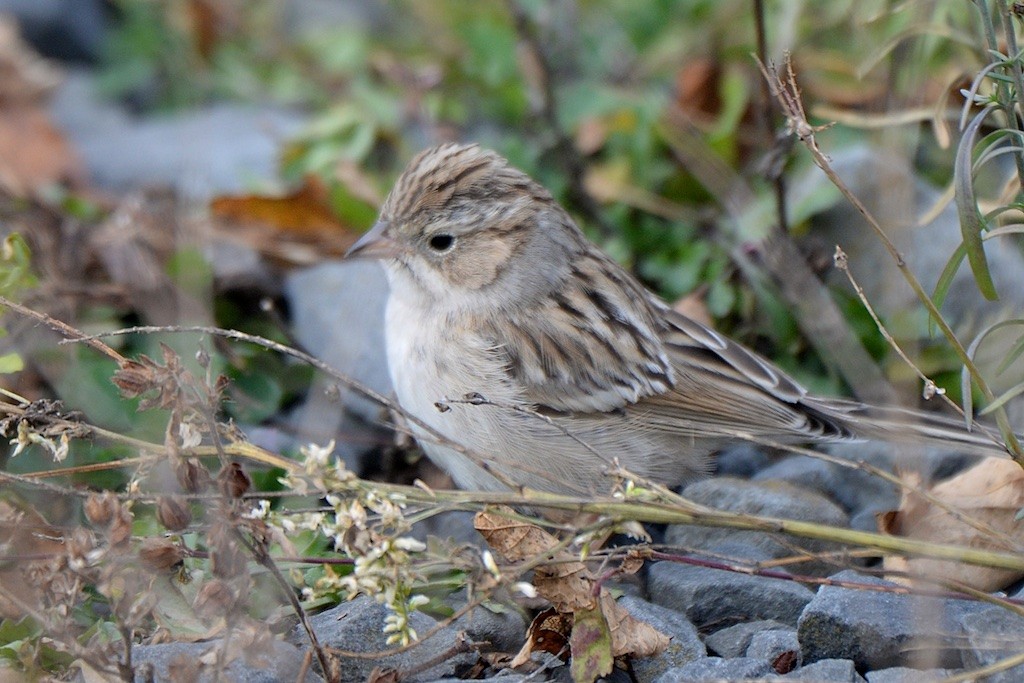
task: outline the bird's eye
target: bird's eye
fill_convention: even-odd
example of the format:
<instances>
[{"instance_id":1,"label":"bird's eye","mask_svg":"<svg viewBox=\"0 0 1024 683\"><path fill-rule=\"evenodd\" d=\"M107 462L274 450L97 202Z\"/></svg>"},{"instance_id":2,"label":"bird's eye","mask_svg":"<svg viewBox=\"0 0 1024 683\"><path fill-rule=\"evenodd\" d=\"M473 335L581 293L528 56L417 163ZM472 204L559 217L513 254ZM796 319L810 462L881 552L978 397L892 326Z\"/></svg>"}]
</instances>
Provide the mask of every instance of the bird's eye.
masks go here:
<instances>
[{"instance_id":1,"label":"bird's eye","mask_svg":"<svg viewBox=\"0 0 1024 683\"><path fill-rule=\"evenodd\" d=\"M429 240L428 243L431 249L437 252L442 252L446 251L452 247L455 238L451 235L442 233L433 235Z\"/></svg>"}]
</instances>

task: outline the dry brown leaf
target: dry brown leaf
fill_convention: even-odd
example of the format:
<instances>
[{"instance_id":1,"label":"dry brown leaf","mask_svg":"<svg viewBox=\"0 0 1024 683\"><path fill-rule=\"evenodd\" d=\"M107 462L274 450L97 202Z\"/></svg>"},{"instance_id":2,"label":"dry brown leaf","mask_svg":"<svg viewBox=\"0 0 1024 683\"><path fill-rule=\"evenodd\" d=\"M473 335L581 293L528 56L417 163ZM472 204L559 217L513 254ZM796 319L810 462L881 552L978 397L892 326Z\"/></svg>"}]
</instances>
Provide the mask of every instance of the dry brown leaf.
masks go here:
<instances>
[{"instance_id":1,"label":"dry brown leaf","mask_svg":"<svg viewBox=\"0 0 1024 683\"><path fill-rule=\"evenodd\" d=\"M695 118L712 120L720 113L722 104L719 88L722 71L719 63L710 58L695 58L685 64L676 74L676 107Z\"/></svg>"},{"instance_id":2,"label":"dry brown leaf","mask_svg":"<svg viewBox=\"0 0 1024 683\"><path fill-rule=\"evenodd\" d=\"M219 223L220 230L225 236L239 240L265 254L288 261L310 262L326 255L342 255L359 236L333 214L325 184L314 176L308 176L301 187L291 193L280 196L257 195L225 196L214 198L210 205L211 214Z\"/></svg>"},{"instance_id":3,"label":"dry brown leaf","mask_svg":"<svg viewBox=\"0 0 1024 683\"><path fill-rule=\"evenodd\" d=\"M84 176L81 163L70 144L51 122L45 108L45 98L60 79L59 72L36 54L21 40L14 22L0 18L0 190L18 197L30 197L47 185L66 182L79 182Z\"/></svg>"},{"instance_id":4,"label":"dry brown leaf","mask_svg":"<svg viewBox=\"0 0 1024 683\"><path fill-rule=\"evenodd\" d=\"M651 656L668 646L669 638L647 624L635 619L617 603L607 589L597 590L597 579L587 566L567 550L557 549L558 541L554 536L534 525L508 518L511 510L478 513L474 521L476 528L485 538L490 546L508 562L520 562L546 556L554 561L538 566L534 571L534 585L539 595L552 603L553 609L539 615L531 626L526 644L513 660L512 667L525 663L532 651L560 652L570 638L574 613L594 609L595 597L600 596L600 608L612 634L612 649L614 657L631 656ZM630 554L621 566L625 572L636 571L638 557Z\"/></svg>"},{"instance_id":5,"label":"dry brown leaf","mask_svg":"<svg viewBox=\"0 0 1024 683\"><path fill-rule=\"evenodd\" d=\"M601 597L601 606L611 631L613 656L618 657L624 656L639 657L652 656L661 652L668 646L670 638L650 625L635 618L623 607L619 605L608 591L602 590Z\"/></svg>"},{"instance_id":6,"label":"dry brown leaf","mask_svg":"<svg viewBox=\"0 0 1024 683\"><path fill-rule=\"evenodd\" d=\"M511 668L516 668L528 662L533 652L544 652L559 656L564 660L568 655L568 645L573 623L573 614L561 613L553 608L549 608L537 614L528 628L527 637L521 649L507 665Z\"/></svg>"},{"instance_id":7,"label":"dry brown leaf","mask_svg":"<svg viewBox=\"0 0 1024 683\"><path fill-rule=\"evenodd\" d=\"M542 555L556 546L559 542L555 537L538 526L511 518L512 510L506 507L496 507L494 512L485 511L477 513L474 519L474 526L487 542L489 546L508 562L519 562Z\"/></svg>"},{"instance_id":8,"label":"dry brown leaf","mask_svg":"<svg viewBox=\"0 0 1024 683\"><path fill-rule=\"evenodd\" d=\"M983 523L1019 542L1024 543L1024 522L1016 521L1015 516L1024 505L1024 470L1014 461L995 457L985 459L967 471L932 488L930 494L958 510L965 516ZM899 510L879 517L879 531L915 539L982 549L1006 550L1004 544L906 489ZM988 568L949 561L924 558L885 557L883 566L888 571L903 571L941 581L957 581L983 591L998 590L1024 576L1019 571ZM898 577L890 577L897 581L907 581Z\"/></svg>"}]
</instances>

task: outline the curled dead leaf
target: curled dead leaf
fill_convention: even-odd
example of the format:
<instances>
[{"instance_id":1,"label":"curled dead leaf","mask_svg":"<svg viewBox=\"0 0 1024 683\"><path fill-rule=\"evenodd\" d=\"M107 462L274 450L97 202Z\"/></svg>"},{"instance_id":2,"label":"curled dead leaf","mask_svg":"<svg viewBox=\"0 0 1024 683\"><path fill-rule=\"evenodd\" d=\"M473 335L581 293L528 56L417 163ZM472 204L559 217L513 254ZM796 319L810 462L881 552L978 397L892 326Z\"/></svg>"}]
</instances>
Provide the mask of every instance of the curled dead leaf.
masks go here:
<instances>
[{"instance_id":1,"label":"curled dead leaf","mask_svg":"<svg viewBox=\"0 0 1024 683\"><path fill-rule=\"evenodd\" d=\"M933 487L929 493L957 511L964 518L975 520L1003 535L1006 540L969 524L905 488L899 509L878 516L879 532L941 543L997 550L1015 550L1024 544L1024 523L1016 519L1017 512L1024 506L1024 469L1012 460L994 457L985 459L966 471ZM961 582L976 589L988 592L1000 589L1024 576L1018 571L983 567L929 558L907 558L891 556L884 559L883 567L890 572L906 572L927 577L932 580ZM892 575L891 580L907 583L907 579Z\"/></svg>"}]
</instances>

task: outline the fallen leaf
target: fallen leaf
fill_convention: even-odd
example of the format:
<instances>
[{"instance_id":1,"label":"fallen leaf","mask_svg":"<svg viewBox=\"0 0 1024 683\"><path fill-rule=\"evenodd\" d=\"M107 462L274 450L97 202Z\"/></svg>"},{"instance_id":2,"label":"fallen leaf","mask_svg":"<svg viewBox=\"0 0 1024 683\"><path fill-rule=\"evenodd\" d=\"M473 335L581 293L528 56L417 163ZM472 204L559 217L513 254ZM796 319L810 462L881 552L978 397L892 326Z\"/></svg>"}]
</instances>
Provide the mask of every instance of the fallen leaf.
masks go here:
<instances>
[{"instance_id":1,"label":"fallen leaf","mask_svg":"<svg viewBox=\"0 0 1024 683\"><path fill-rule=\"evenodd\" d=\"M573 681L577 683L589 683L611 672L614 662L612 651L612 635L601 604L595 601L594 605L576 610L574 614L574 622L569 642L572 659L571 670Z\"/></svg>"},{"instance_id":2,"label":"fallen leaf","mask_svg":"<svg viewBox=\"0 0 1024 683\"><path fill-rule=\"evenodd\" d=\"M359 235L336 217L332 208L327 187L317 177L309 176L300 187L290 193L278 196L254 194L216 197L211 201L210 208L213 218L217 219L217 230L222 236L240 241L262 253L289 262L312 262L326 255L340 256L354 243Z\"/></svg>"},{"instance_id":3,"label":"fallen leaf","mask_svg":"<svg viewBox=\"0 0 1024 683\"><path fill-rule=\"evenodd\" d=\"M721 76L721 65L712 59L704 57L690 60L677 72L675 81L676 89L676 104L681 110L694 117L712 120L720 113L722 104L719 89L719 83Z\"/></svg>"},{"instance_id":4,"label":"fallen leaf","mask_svg":"<svg viewBox=\"0 0 1024 683\"><path fill-rule=\"evenodd\" d=\"M535 525L510 518L511 508L497 507L494 512L485 511L478 513L474 518L474 526L492 548L508 562L517 562L532 558L550 551L558 542L554 536Z\"/></svg>"},{"instance_id":5,"label":"fallen leaf","mask_svg":"<svg viewBox=\"0 0 1024 683\"><path fill-rule=\"evenodd\" d=\"M661 652L669 646L670 638L650 625L633 617L625 608L618 604L608 591L602 589L601 598L601 606L609 625L612 638L612 651L614 656L649 657Z\"/></svg>"},{"instance_id":6,"label":"fallen leaf","mask_svg":"<svg viewBox=\"0 0 1024 683\"><path fill-rule=\"evenodd\" d=\"M653 655L667 647L669 638L649 625L632 617L604 587L597 589L597 579L587 566L568 550L558 548L558 539L541 528L509 517L511 510L507 508L477 513L474 522L476 527L495 551L506 561L511 563L547 557L553 561L541 564L534 569L533 583L539 595L552 603L552 609L539 615L531 625L526 643L511 665L516 667L528 660L531 652L539 650L557 653L564 649L566 635L574 655L574 672L576 652L584 653L584 662L578 664L582 676L601 670L604 664L598 650L604 628L608 630L612 657L641 657ZM628 555L621 568L626 573L638 570L637 556ZM575 621L583 614L582 632L577 635ZM593 612L599 612L605 627L599 627ZM593 678L575 678L575 680L593 680Z\"/></svg>"},{"instance_id":7,"label":"fallen leaf","mask_svg":"<svg viewBox=\"0 0 1024 683\"><path fill-rule=\"evenodd\" d=\"M573 626L573 615L568 613L561 613L553 608L548 608L535 616L527 631L527 636L523 646L508 664L509 668L516 668L528 662L533 652L544 652L558 656L564 660L568 658L569 646L569 639Z\"/></svg>"},{"instance_id":8,"label":"fallen leaf","mask_svg":"<svg viewBox=\"0 0 1024 683\"><path fill-rule=\"evenodd\" d=\"M987 458L968 470L933 487L930 493L967 517L985 524L1019 543L1024 543L1024 522L1016 520L1016 514L1024 505L1024 469L1011 459ZM878 519L880 532L921 540L984 549L1007 550L1006 544L956 517L910 490L905 488L899 510L881 515ZM932 580L961 582L976 589L988 592L1000 589L1021 578L1024 574L1016 570L995 569L936 559L888 556L884 559L883 568L890 572L900 571L928 577ZM893 575L893 581L908 583L907 579Z\"/></svg>"}]
</instances>

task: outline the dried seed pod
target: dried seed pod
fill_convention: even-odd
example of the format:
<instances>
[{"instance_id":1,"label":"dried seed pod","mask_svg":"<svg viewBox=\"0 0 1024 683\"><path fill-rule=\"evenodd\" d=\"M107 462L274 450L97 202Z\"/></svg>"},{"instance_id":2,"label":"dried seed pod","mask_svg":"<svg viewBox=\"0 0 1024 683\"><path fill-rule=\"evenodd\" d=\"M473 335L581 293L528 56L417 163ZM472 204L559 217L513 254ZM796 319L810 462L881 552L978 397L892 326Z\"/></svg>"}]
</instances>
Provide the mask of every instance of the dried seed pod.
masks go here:
<instances>
[{"instance_id":1,"label":"dried seed pod","mask_svg":"<svg viewBox=\"0 0 1024 683\"><path fill-rule=\"evenodd\" d=\"M123 505L119 505L116 516L109 525L107 530L108 542L111 547L122 547L127 545L131 538L134 516L127 506Z\"/></svg>"},{"instance_id":2,"label":"dried seed pod","mask_svg":"<svg viewBox=\"0 0 1024 683\"><path fill-rule=\"evenodd\" d=\"M162 497L158 500L157 509L157 519L164 527L171 531L177 532L186 529L192 520L192 514L186 502L177 497Z\"/></svg>"},{"instance_id":3,"label":"dried seed pod","mask_svg":"<svg viewBox=\"0 0 1024 683\"><path fill-rule=\"evenodd\" d=\"M84 504L84 512L89 522L94 526L98 528L105 527L114 519L120 505L116 495L109 491L97 494L97 493L89 495Z\"/></svg>"},{"instance_id":4,"label":"dried seed pod","mask_svg":"<svg viewBox=\"0 0 1024 683\"><path fill-rule=\"evenodd\" d=\"M175 469L175 473L179 483L185 492L192 493L199 493L207 488L211 480L209 473L205 467L195 458L182 458L177 461Z\"/></svg>"},{"instance_id":5,"label":"dried seed pod","mask_svg":"<svg viewBox=\"0 0 1024 683\"><path fill-rule=\"evenodd\" d=\"M241 576L247 572L248 557L235 536L228 522L215 522L211 527L207 539L210 558L210 568L214 576L225 579Z\"/></svg>"},{"instance_id":6,"label":"dried seed pod","mask_svg":"<svg viewBox=\"0 0 1024 683\"><path fill-rule=\"evenodd\" d=\"M236 596L226 581L214 579L204 583L197 593L193 606L197 615L202 618L212 620L230 613L236 601Z\"/></svg>"},{"instance_id":7,"label":"dried seed pod","mask_svg":"<svg viewBox=\"0 0 1024 683\"><path fill-rule=\"evenodd\" d=\"M162 571L174 568L180 565L184 558L184 553L180 546L165 539L157 538L146 538L139 551L140 560L147 566L155 570Z\"/></svg>"},{"instance_id":8,"label":"dried seed pod","mask_svg":"<svg viewBox=\"0 0 1024 683\"><path fill-rule=\"evenodd\" d=\"M239 463L233 461L226 468L222 470L218 477L222 493L229 498L234 499L242 497L252 487L252 481Z\"/></svg>"}]
</instances>

